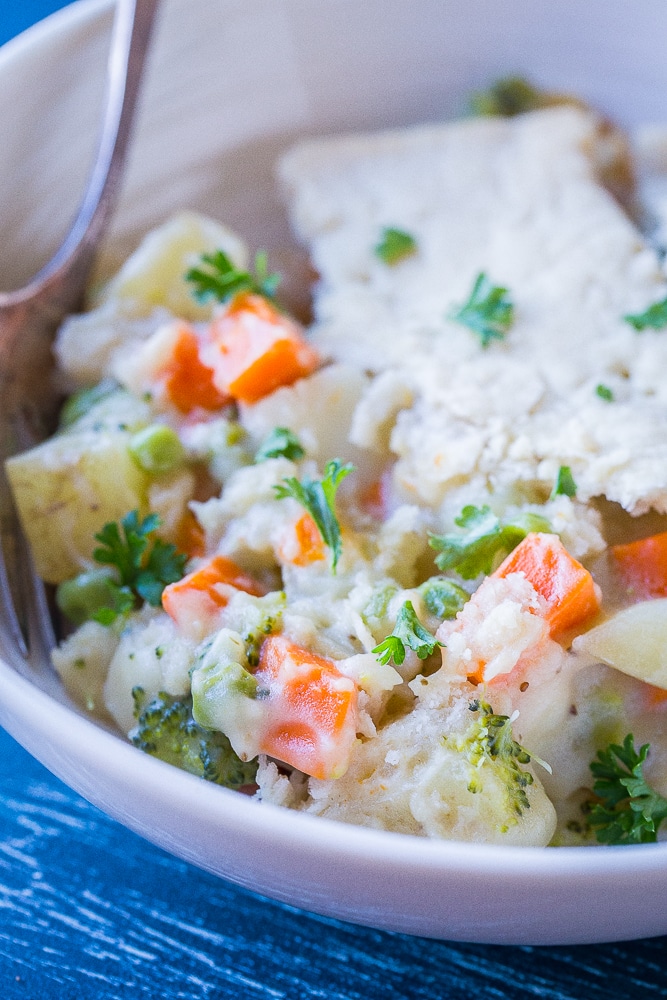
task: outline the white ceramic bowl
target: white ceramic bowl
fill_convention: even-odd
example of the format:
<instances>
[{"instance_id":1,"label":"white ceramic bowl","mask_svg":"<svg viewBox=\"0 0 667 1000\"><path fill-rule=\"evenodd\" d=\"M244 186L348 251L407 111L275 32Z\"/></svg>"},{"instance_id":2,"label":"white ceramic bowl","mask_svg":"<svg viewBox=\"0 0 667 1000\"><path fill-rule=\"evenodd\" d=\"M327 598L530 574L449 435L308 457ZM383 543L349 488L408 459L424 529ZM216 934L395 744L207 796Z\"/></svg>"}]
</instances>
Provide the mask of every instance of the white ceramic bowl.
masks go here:
<instances>
[{"instance_id":1,"label":"white ceramic bowl","mask_svg":"<svg viewBox=\"0 0 667 1000\"><path fill-rule=\"evenodd\" d=\"M540 83L577 92L628 126L665 118L667 7L661 0L558 0L363 0L166 0L158 28L126 184L108 246L108 261L118 260L146 229L180 206L202 209L237 227L255 246L290 253L290 236L270 178L273 158L295 135L439 119L459 112L469 91L511 71L527 73ZM323 913L378 927L443 938L521 944L593 942L667 932L667 844L618 848L515 849L432 841L356 828L263 805L190 776L141 753L73 708L53 676L0 662L0 721L27 749L80 793L135 831L194 864L264 894ZM3 236L0 288L15 287L47 260L73 217L94 149L112 10L110 0L81 0L0 50L0 230Z\"/></svg>"}]
</instances>

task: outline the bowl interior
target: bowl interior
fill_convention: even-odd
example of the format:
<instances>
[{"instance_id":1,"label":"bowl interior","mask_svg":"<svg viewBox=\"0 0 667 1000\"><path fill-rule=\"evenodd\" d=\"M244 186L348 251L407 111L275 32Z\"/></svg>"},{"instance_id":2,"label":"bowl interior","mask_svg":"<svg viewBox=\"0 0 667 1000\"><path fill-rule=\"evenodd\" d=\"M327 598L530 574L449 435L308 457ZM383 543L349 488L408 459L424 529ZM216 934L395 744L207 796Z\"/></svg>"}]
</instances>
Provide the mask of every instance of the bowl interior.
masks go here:
<instances>
[{"instance_id":1,"label":"bowl interior","mask_svg":"<svg viewBox=\"0 0 667 1000\"><path fill-rule=\"evenodd\" d=\"M667 8L647 0L628 6L621 0L590 0L583 10L576 0L514 0L511 10L490 0L417 0L366 0L362 7L353 0L255 0L249 5L227 0L163 0L123 191L102 267L112 269L147 229L179 206L210 212L240 230L252 245L283 253L293 245L271 174L276 155L298 135L440 120L463 112L469 93L508 73L524 73L541 84L578 93L625 125L662 120L667 71L660 47L667 30ZM5 250L0 261L0 290L17 287L45 262L61 240L75 214L94 151L104 87L105 60L113 9L110 0L79 0L4 48L0 62L0 220Z\"/></svg>"},{"instance_id":2,"label":"bowl interior","mask_svg":"<svg viewBox=\"0 0 667 1000\"><path fill-rule=\"evenodd\" d=\"M178 208L198 208L237 228L253 248L267 248L275 266L291 275L294 301L305 294L298 277L302 255L291 238L272 172L276 156L299 135L439 120L462 112L469 92L511 72L525 74L541 85L576 92L628 127L663 119L667 72L661 44L667 33L667 7L652 0L589 0L584 9L577 0L515 0L510 9L496 0L317 0L165 0L156 32L124 189L99 267L108 273L150 228ZM664 907L645 904L667 890L666 849L518 850L434 843L338 825L254 804L146 758L75 711L53 676L0 664L0 722L67 782L125 823L183 857L259 891L324 912L393 929L469 940L535 943L605 940L667 931ZM104 85L105 56L112 16L111 0L80 0L0 51L0 221L5 245L0 261L0 289L16 288L47 261L73 219L94 150ZM611 914L605 900L610 891L624 898Z\"/></svg>"}]
</instances>

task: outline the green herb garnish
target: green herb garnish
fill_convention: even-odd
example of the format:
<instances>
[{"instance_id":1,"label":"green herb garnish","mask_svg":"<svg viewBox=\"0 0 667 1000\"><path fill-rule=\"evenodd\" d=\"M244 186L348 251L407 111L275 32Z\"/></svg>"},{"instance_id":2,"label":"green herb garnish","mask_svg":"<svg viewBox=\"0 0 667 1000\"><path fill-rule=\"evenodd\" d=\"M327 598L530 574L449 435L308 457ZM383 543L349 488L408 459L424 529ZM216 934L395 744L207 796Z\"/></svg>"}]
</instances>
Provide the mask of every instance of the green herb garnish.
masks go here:
<instances>
[{"instance_id":1,"label":"green herb garnish","mask_svg":"<svg viewBox=\"0 0 667 1000\"><path fill-rule=\"evenodd\" d=\"M166 585L178 581L183 577L187 557L177 551L174 545L165 543L159 538L154 538L149 549L149 542L161 523L158 515L153 513L140 521L138 511L134 510L126 515L120 523L110 521L93 537L102 544L92 553L95 562L113 567L117 575L117 580L109 580L108 587L111 607L101 608L93 617L105 625L110 624L120 615L131 611L140 599L156 607L160 605L162 593Z\"/></svg>"},{"instance_id":2,"label":"green herb garnish","mask_svg":"<svg viewBox=\"0 0 667 1000\"><path fill-rule=\"evenodd\" d=\"M296 461L304 457L305 451L297 437L290 429L282 427L275 427L260 446L254 458L256 463L262 462L270 458L284 457Z\"/></svg>"},{"instance_id":3,"label":"green herb garnish","mask_svg":"<svg viewBox=\"0 0 667 1000\"><path fill-rule=\"evenodd\" d=\"M268 273L267 258L266 252L257 252L255 259L255 273L237 268L228 255L221 249L209 254L203 254L200 259L201 265L188 270L184 278L193 285L193 293L198 300L202 302L213 299L222 303L239 292L251 292L273 300L281 275Z\"/></svg>"},{"instance_id":4,"label":"green herb garnish","mask_svg":"<svg viewBox=\"0 0 667 1000\"><path fill-rule=\"evenodd\" d=\"M464 579L475 579L481 574L489 575L503 558L511 552L529 532L550 532L551 527L548 521L539 515L528 513L510 522L502 523L487 505L480 507L467 505L455 520L456 525L466 530L460 533L448 533L441 536L431 535L428 542L438 553L434 561L441 571L454 570Z\"/></svg>"},{"instance_id":5,"label":"green herb garnish","mask_svg":"<svg viewBox=\"0 0 667 1000\"><path fill-rule=\"evenodd\" d=\"M399 610L393 632L380 643L372 649L380 663L385 664L392 660L396 665L400 665L404 662L406 653L406 646L416 652L419 659L425 659L432 654L436 646L442 645L429 630L424 627L417 616L411 601L405 601Z\"/></svg>"},{"instance_id":6,"label":"green herb garnish","mask_svg":"<svg viewBox=\"0 0 667 1000\"><path fill-rule=\"evenodd\" d=\"M614 395L612 390L607 386L601 383L596 386L595 392L597 396L603 400L611 403L614 399Z\"/></svg>"},{"instance_id":7,"label":"green herb garnish","mask_svg":"<svg viewBox=\"0 0 667 1000\"><path fill-rule=\"evenodd\" d=\"M497 116L510 117L543 107L553 102L552 98L536 88L521 76L509 76L496 81L488 90L472 93L470 100L470 107L473 114L484 116Z\"/></svg>"},{"instance_id":8,"label":"green herb garnish","mask_svg":"<svg viewBox=\"0 0 667 1000\"><path fill-rule=\"evenodd\" d=\"M411 234L396 228L388 227L383 230L380 240L374 249L375 255L387 265L392 266L415 254L417 250L417 244L415 239Z\"/></svg>"},{"instance_id":9,"label":"green herb garnish","mask_svg":"<svg viewBox=\"0 0 667 1000\"><path fill-rule=\"evenodd\" d=\"M314 480L307 477L300 481L294 477L289 477L273 487L278 499L291 497L297 500L313 518L322 539L332 553L332 570L335 574L338 561L342 552L342 542L340 526L335 511L335 503L337 490L343 479L355 469L351 464L342 464L338 458L327 463L322 480Z\"/></svg>"},{"instance_id":10,"label":"green herb garnish","mask_svg":"<svg viewBox=\"0 0 667 1000\"><path fill-rule=\"evenodd\" d=\"M552 492L550 499L560 495L564 495L571 498L576 497L577 488L569 466L560 466Z\"/></svg>"},{"instance_id":11,"label":"green herb garnish","mask_svg":"<svg viewBox=\"0 0 667 1000\"><path fill-rule=\"evenodd\" d=\"M450 319L467 327L479 336L483 348L487 348L493 340L503 340L512 324L514 316L514 305L507 296L508 290L503 287L493 285L483 271L476 278L468 301L459 307L455 307L449 314Z\"/></svg>"},{"instance_id":12,"label":"green herb garnish","mask_svg":"<svg viewBox=\"0 0 667 1000\"><path fill-rule=\"evenodd\" d=\"M593 791L597 800L591 805L587 819L599 843L614 845L656 842L658 829L667 817L667 800L653 790L644 779L643 766L649 751L649 744L644 745L636 752L632 734L627 734L622 745L612 744L606 749L598 752L597 757L590 766L594 779Z\"/></svg>"},{"instance_id":13,"label":"green herb garnish","mask_svg":"<svg viewBox=\"0 0 667 1000\"><path fill-rule=\"evenodd\" d=\"M661 301L653 304L647 308L644 312L637 314L629 314L624 316L624 320L630 324L636 331L642 331L648 328L658 330L667 327L667 297Z\"/></svg>"}]
</instances>

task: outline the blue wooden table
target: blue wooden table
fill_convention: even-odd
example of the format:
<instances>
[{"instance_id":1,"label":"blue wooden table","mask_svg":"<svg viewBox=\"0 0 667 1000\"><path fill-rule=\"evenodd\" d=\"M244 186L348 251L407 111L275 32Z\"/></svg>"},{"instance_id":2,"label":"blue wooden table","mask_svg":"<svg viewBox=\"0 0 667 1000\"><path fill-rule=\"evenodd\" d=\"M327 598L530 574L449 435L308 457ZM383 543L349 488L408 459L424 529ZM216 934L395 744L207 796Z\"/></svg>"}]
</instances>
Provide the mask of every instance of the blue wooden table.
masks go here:
<instances>
[{"instance_id":1,"label":"blue wooden table","mask_svg":"<svg viewBox=\"0 0 667 1000\"><path fill-rule=\"evenodd\" d=\"M358 1000L490 1000L538 997L548 1000L618 1000L667 996L667 940L655 939L624 944L560 948L508 948L444 943L374 931L315 916L254 896L175 859L119 826L55 779L7 735L0 730L0 988L4 1000L72 1000L126 998L137 1000L220 1000L224 998ZM0 5L0 43L64 4L55 0L6 1Z\"/></svg>"},{"instance_id":2,"label":"blue wooden table","mask_svg":"<svg viewBox=\"0 0 667 1000\"><path fill-rule=\"evenodd\" d=\"M524 1000L535 997L547 1000L626 1000L667 996L667 953L665 938L626 944L560 948L519 948L445 943L359 928L256 897L169 856L116 824L60 783L6 735L0 732L0 986L4 1000L110 1000L118 998L137 1000L228 1000L310 1000Z\"/></svg>"}]
</instances>

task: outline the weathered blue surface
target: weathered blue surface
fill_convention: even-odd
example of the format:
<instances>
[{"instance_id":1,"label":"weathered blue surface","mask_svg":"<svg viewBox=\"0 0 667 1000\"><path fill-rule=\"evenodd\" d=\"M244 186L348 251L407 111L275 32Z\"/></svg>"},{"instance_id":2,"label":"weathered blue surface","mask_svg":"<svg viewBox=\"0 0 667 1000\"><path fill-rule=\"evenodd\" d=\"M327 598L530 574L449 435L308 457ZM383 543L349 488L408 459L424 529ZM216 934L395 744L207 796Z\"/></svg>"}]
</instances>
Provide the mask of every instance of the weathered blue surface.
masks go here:
<instances>
[{"instance_id":1,"label":"weathered blue surface","mask_svg":"<svg viewBox=\"0 0 667 1000\"><path fill-rule=\"evenodd\" d=\"M60 783L4 733L0 732L0 982L4 1000L81 1000L87 998L222 1000L241 998L249 1000L399 1000L483 1000L539 998L546 1000L618 1000L667 996L667 955L664 938L619 945L560 948L509 948L444 943L374 931L315 916L256 897L173 858L116 824Z\"/></svg>"},{"instance_id":2,"label":"weathered blue surface","mask_svg":"<svg viewBox=\"0 0 667 1000\"><path fill-rule=\"evenodd\" d=\"M121 999L247 1000L471 1000L526 1000L633 1000L667 996L667 951L665 938L619 945L560 948L506 948L442 943L368 930L310 915L251 895L178 861L117 825L65 787L0 730L0 984L3 1000L104 1000ZM0 5L0 42L63 4L56 0L4 0Z\"/></svg>"},{"instance_id":3,"label":"weathered blue surface","mask_svg":"<svg viewBox=\"0 0 667 1000\"><path fill-rule=\"evenodd\" d=\"M66 6L65 0L3 0L0 4L0 44L2 44L37 21L47 16L59 8Z\"/></svg>"}]
</instances>

